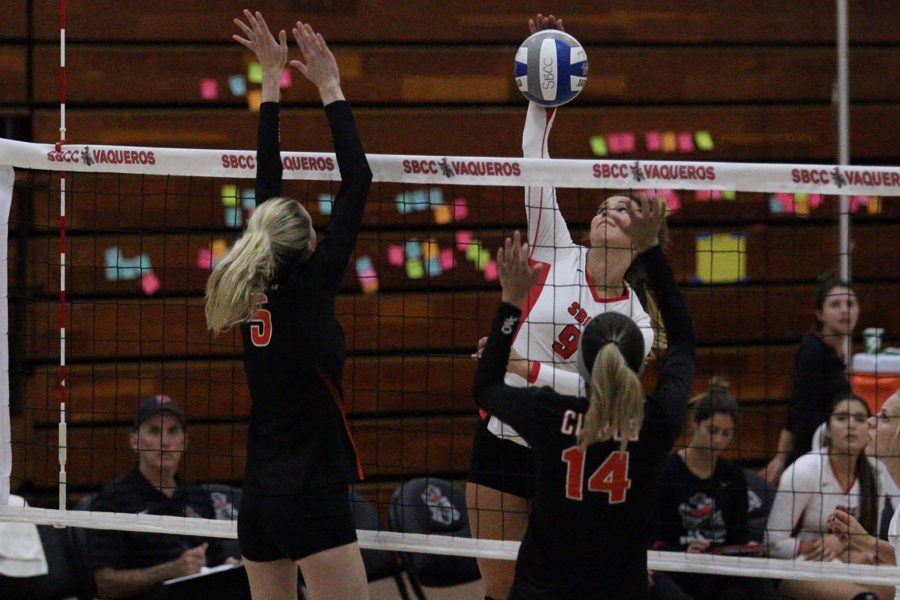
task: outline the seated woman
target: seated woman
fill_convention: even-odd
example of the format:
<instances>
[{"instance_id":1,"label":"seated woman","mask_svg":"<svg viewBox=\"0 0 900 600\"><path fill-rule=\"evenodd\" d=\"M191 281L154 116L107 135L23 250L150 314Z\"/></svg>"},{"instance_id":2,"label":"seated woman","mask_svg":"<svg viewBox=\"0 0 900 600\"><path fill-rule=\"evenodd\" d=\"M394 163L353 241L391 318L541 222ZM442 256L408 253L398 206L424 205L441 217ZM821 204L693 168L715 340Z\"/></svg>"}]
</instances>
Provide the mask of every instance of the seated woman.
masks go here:
<instances>
[{"instance_id":1,"label":"seated woman","mask_svg":"<svg viewBox=\"0 0 900 600\"><path fill-rule=\"evenodd\" d=\"M655 549L701 553L707 552L736 553L750 549L747 516L747 483L742 467L734 462L721 458L721 454L731 443L739 417L738 403L730 394L726 381L714 377L707 391L691 400L693 412L687 447L671 454L663 464L658 481L658 521ZM740 596L749 600L764 600L775 598L775 588L769 579L688 573L654 573L655 582L667 577L685 593L697 600L715 600Z\"/></svg>"},{"instance_id":2,"label":"seated woman","mask_svg":"<svg viewBox=\"0 0 900 600\"><path fill-rule=\"evenodd\" d=\"M859 552L853 552L846 538L832 533L830 516L839 509L855 517L866 532L875 533L878 522L878 479L875 470L866 458L865 449L869 440L867 422L871 415L868 405L863 399L851 394L839 394L829 409L824 452L811 452L800 457L783 472L767 525L767 543L769 555L773 557L809 560L871 563L871 557ZM779 593L800 600L849 600L858 596L887 600L895 595L892 588L840 582L783 580L778 589Z\"/></svg>"}]
</instances>

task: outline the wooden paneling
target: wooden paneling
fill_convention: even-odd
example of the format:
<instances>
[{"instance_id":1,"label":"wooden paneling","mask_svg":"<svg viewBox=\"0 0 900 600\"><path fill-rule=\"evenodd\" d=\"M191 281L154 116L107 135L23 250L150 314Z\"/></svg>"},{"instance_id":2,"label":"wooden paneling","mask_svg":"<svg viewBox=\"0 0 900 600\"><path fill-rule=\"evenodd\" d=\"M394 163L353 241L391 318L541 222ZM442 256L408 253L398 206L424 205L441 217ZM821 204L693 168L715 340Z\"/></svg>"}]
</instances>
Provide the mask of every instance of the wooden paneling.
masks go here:
<instances>
[{"instance_id":1,"label":"wooden paneling","mask_svg":"<svg viewBox=\"0 0 900 600\"><path fill-rule=\"evenodd\" d=\"M228 334L214 340L206 332L202 298L73 301L68 308L67 359L74 362L109 358L155 360L164 355L195 356L232 356L240 352L239 336ZM345 328L348 352L469 352L477 339L486 333L500 297L494 290L481 292L446 292L387 294L370 296L342 295L337 298L336 313ZM812 326L812 301L816 288L812 285L693 286L684 290L700 344L719 343L751 344L794 343ZM900 331L900 285L859 284L857 288L863 309L858 330L876 325L890 332ZM33 302L28 308L27 358L42 361L53 360L58 351L58 306L56 302Z\"/></svg>"},{"instance_id":2,"label":"wooden paneling","mask_svg":"<svg viewBox=\"0 0 900 600\"><path fill-rule=\"evenodd\" d=\"M591 76L576 105L594 102L639 101L647 104L681 102L830 102L834 77L834 49L829 47L630 47L588 48ZM72 45L67 50L67 103L73 108L82 103L116 106L188 103L216 105L245 104L245 97L231 93L227 77L233 74L244 74L252 55L241 46L234 44L226 46L143 46ZM336 46L344 92L355 104L482 103L525 103L511 76L515 47ZM890 101L900 97L900 80L886 75L900 71L900 47L856 48L850 55L854 86L853 101ZM35 49L35 101L48 104L58 101L58 48L46 43ZM317 91L296 71L292 71L292 85L283 91L282 103L319 103ZM213 78L218 86L217 99L201 98L200 81Z\"/></svg>"},{"instance_id":3,"label":"wooden paneling","mask_svg":"<svg viewBox=\"0 0 900 600\"><path fill-rule=\"evenodd\" d=\"M760 0L750 3L743 0L686 0L675 5L664 0L605 0L601 2L570 2L559 6L556 14L564 17L567 30L584 43L667 42L713 43L722 42L822 43L834 44L835 4L829 0ZM268 2L260 7L272 29L289 28L299 16L308 16L330 42L493 42L520 43L527 35L527 17L548 7L518 0L496 0L488 9L478 0L445 1L431 0L402 4L389 0L311 0L300 7ZM87 5L75 2L67 8L68 36L71 40L172 41L226 41L236 29L231 20L240 15L246 4L232 0L204 0L164 6L144 0L123 3L110 0L98 0ZM896 8L891 0L851 0L849 4L850 39L856 42L896 42ZM39 39L53 39L57 32L58 4L55 0L35 0L35 29Z\"/></svg>"},{"instance_id":4,"label":"wooden paneling","mask_svg":"<svg viewBox=\"0 0 900 600\"><path fill-rule=\"evenodd\" d=\"M3 11L3 23L0 29L0 40L9 39L23 39L28 35L27 14L27 6L30 0L4 0ZM57 2L57 16L54 22L58 24L59 20L58 15L58 8L59 4ZM58 26L55 37L58 39Z\"/></svg>"},{"instance_id":5,"label":"wooden paneling","mask_svg":"<svg viewBox=\"0 0 900 600\"><path fill-rule=\"evenodd\" d=\"M709 130L716 147L710 152L672 153L646 152L641 141L637 154L623 155L622 159L779 161L797 159L809 162L832 162L835 145L832 107L816 105L722 105L710 107L678 106L663 108L640 107L574 108L559 113L550 144L553 157L590 158L589 136L612 132L680 131ZM519 107L486 109L464 108L359 108L354 111L366 152L458 156L521 156L520 137L525 111ZM185 109L111 110L67 110L68 137L73 143L202 148L255 149L257 116L247 110L225 109L200 112ZM883 124L900 122L900 104L873 104L853 107L850 114L854 125L851 154L858 162L887 162L899 156L893 139L882 134ZM322 110L316 109L284 110L281 129L283 149L295 151L328 151L333 147ZM34 118L34 133L36 141L51 142L57 139L58 117L54 111L38 110Z\"/></svg>"},{"instance_id":6,"label":"wooden paneling","mask_svg":"<svg viewBox=\"0 0 900 600\"><path fill-rule=\"evenodd\" d=\"M146 254L161 285L157 295L202 294L210 271L197 265L198 253L210 252L216 238L233 244L234 235L188 234L152 235L82 236L67 238L67 292L75 297L110 295L129 296L141 293L140 283L136 279L116 281L117 274L125 272L125 261ZM753 283L772 282L814 281L823 273L833 270L838 263L838 240L833 226L780 227L759 225L747 228L684 227L671 231L671 240L666 252L677 278L683 282L691 282L697 274L696 236L709 233L738 233L746 236L747 279ZM485 276L456 244L454 231L413 231L405 232L362 232L357 243L355 257L369 257L378 275L380 291L425 290L438 286L464 289L486 285ZM387 251L390 246L404 246L410 239L427 244L430 239L441 248L454 250L455 266L434 276L411 280L404 267L390 264ZM853 257L857 264L854 275L859 278L876 278L886 275L878 260L884 249L896 244L899 226L868 224L854 228L854 237L857 241ZM53 295L59 292L59 242L55 236L32 238L28 252L28 284L33 295ZM483 247L493 255L509 231L481 230L475 234ZM105 252L118 247L122 257L121 268L108 273ZM350 292L361 288L352 264L344 277L343 289Z\"/></svg>"},{"instance_id":7,"label":"wooden paneling","mask_svg":"<svg viewBox=\"0 0 900 600\"><path fill-rule=\"evenodd\" d=\"M27 50L25 45L12 44L10 45L0 45L0 79L3 83L0 87L0 103L25 104L27 100L26 57ZM4 19L6 17L4 8ZM5 25L1 29L6 29Z\"/></svg>"}]
</instances>

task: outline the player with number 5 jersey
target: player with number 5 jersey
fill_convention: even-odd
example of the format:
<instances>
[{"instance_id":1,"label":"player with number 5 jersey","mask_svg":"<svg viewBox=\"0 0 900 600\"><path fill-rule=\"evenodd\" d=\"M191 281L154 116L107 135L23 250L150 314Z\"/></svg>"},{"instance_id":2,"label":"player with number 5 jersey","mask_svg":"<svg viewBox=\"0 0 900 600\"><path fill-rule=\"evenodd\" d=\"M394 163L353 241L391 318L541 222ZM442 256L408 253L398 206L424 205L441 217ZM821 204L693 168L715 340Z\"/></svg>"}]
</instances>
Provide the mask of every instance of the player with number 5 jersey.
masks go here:
<instances>
[{"instance_id":1,"label":"player with number 5 jersey","mask_svg":"<svg viewBox=\"0 0 900 600\"><path fill-rule=\"evenodd\" d=\"M528 245L519 243L518 234L498 253L503 297L476 372L474 395L478 406L514 427L535 453L537 473L528 527L520 548L509 599L635 599L647 596L646 542L656 471L679 433L693 377L695 339L692 322L671 270L659 246L659 226L663 211L656 200L644 203L639 210L629 206L629 218L611 217L630 235L655 290L669 343L655 390L646 397L639 379L645 354L644 339L635 321L623 314L606 312L589 320L579 341L576 363L588 397L563 395L549 387L513 387L503 383L511 348L529 291L540 276L540 267L528 264Z\"/></svg>"}]
</instances>

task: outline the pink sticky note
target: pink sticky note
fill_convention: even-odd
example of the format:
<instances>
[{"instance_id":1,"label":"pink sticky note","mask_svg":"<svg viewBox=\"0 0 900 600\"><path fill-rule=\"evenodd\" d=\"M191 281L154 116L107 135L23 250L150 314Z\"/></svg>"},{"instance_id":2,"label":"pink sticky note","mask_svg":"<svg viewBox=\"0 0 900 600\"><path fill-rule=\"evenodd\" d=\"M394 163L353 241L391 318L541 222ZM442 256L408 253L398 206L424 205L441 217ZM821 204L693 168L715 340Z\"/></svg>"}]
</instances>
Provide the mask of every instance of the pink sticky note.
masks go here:
<instances>
[{"instance_id":1,"label":"pink sticky note","mask_svg":"<svg viewBox=\"0 0 900 600\"><path fill-rule=\"evenodd\" d=\"M694 138L692 132L680 132L677 136L677 147L680 152L693 152L695 148L694 145Z\"/></svg>"},{"instance_id":2,"label":"pink sticky note","mask_svg":"<svg viewBox=\"0 0 900 600\"><path fill-rule=\"evenodd\" d=\"M151 271L142 277L141 281L142 289L146 295L153 295L160 287L160 282L157 276Z\"/></svg>"},{"instance_id":3,"label":"pink sticky note","mask_svg":"<svg viewBox=\"0 0 900 600\"><path fill-rule=\"evenodd\" d=\"M197 259L196 263L198 267L202 269L211 270L213 265L212 266L213 259L211 250L208 248L199 248L197 254Z\"/></svg>"},{"instance_id":4,"label":"pink sticky note","mask_svg":"<svg viewBox=\"0 0 900 600\"><path fill-rule=\"evenodd\" d=\"M441 250L439 259L442 270L447 270L452 269L455 265L455 258L454 253L452 248L446 248Z\"/></svg>"},{"instance_id":5,"label":"pink sticky note","mask_svg":"<svg viewBox=\"0 0 900 600\"><path fill-rule=\"evenodd\" d=\"M388 246L388 260L390 265L395 266L403 266L405 260L403 247L398 245L392 245L394 244Z\"/></svg>"},{"instance_id":6,"label":"pink sticky note","mask_svg":"<svg viewBox=\"0 0 900 600\"><path fill-rule=\"evenodd\" d=\"M208 100L214 100L218 98L218 84L216 80L207 78L208 79L202 79L200 83L201 95L202 98Z\"/></svg>"},{"instance_id":7,"label":"pink sticky note","mask_svg":"<svg viewBox=\"0 0 900 600\"><path fill-rule=\"evenodd\" d=\"M674 194L667 195L665 198L667 205L667 210L672 213L681 209L682 205L679 195L672 193Z\"/></svg>"},{"instance_id":8,"label":"pink sticky note","mask_svg":"<svg viewBox=\"0 0 900 600\"><path fill-rule=\"evenodd\" d=\"M280 81L280 88L289 88L292 84L292 80L290 71L287 67L282 70Z\"/></svg>"},{"instance_id":9,"label":"pink sticky note","mask_svg":"<svg viewBox=\"0 0 900 600\"><path fill-rule=\"evenodd\" d=\"M452 201L453 209L453 214L454 220L458 221L463 219L468 216L468 209L467 200L464 198L457 198Z\"/></svg>"},{"instance_id":10,"label":"pink sticky note","mask_svg":"<svg viewBox=\"0 0 900 600\"><path fill-rule=\"evenodd\" d=\"M490 281L494 281L498 279L498 268L497 264L495 260L492 260L485 264L484 271L484 276L486 280Z\"/></svg>"},{"instance_id":11,"label":"pink sticky note","mask_svg":"<svg viewBox=\"0 0 900 600\"><path fill-rule=\"evenodd\" d=\"M659 131L647 131L645 135L647 150L656 152L661 150L661 137Z\"/></svg>"},{"instance_id":12,"label":"pink sticky note","mask_svg":"<svg viewBox=\"0 0 900 600\"><path fill-rule=\"evenodd\" d=\"M789 213L794 213L794 199L792 194L788 193L777 193L775 197L777 201L782 207L783 211Z\"/></svg>"},{"instance_id":13,"label":"pink sticky note","mask_svg":"<svg viewBox=\"0 0 900 600\"><path fill-rule=\"evenodd\" d=\"M695 192L695 196L698 201L709 201L711 198L711 194L710 190L698 190Z\"/></svg>"},{"instance_id":14,"label":"pink sticky note","mask_svg":"<svg viewBox=\"0 0 900 600\"><path fill-rule=\"evenodd\" d=\"M466 251L471 244L472 240L472 235L471 231L456 231L456 241L457 249L461 251Z\"/></svg>"},{"instance_id":15,"label":"pink sticky note","mask_svg":"<svg viewBox=\"0 0 900 600\"><path fill-rule=\"evenodd\" d=\"M823 201L822 195L818 194L810 194L808 198L810 208L817 208L822 205Z\"/></svg>"}]
</instances>

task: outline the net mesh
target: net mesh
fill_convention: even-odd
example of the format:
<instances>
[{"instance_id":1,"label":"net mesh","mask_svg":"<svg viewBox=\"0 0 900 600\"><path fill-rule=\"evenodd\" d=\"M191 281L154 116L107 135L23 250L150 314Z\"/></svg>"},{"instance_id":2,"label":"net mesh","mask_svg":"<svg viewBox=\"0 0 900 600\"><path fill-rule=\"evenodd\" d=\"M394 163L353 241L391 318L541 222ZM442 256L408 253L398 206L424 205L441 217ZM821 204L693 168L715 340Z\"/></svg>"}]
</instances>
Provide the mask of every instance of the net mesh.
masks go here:
<instances>
[{"instance_id":1,"label":"net mesh","mask_svg":"<svg viewBox=\"0 0 900 600\"><path fill-rule=\"evenodd\" d=\"M862 309L859 331L875 325L896 333L900 286L882 259L900 236L900 210L891 195L900 195L900 169L760 165L375 156L371 160L376 177L355 252L335 308L346 333L347 359L344 384L351 428L368 478L354 490L374 507L385 527L359 533L364 546L468 556L514 558L517 544L387 532L390 500L400 485L422 476L464 485L478 416L471 398L476 341L486 333L500 297L494 251L513 229L526 230L522 184L558 186L560 208L575 241L583 238L601 200L616 191L662 196L668 205L671 240L666 252L687 299L699 337L694 391L703 391L712 375L726 378L742 409L742 421L725 457L757 470L774 455L792 391L793 358L799 339L813 327L813 300L821 275L836 273L840 259L837 221L842 209L838 192L847 195L855 229L851 262ZM54 510L61 495L65 509L130 471L136 461L129 437L139 399L160 393L180 402L189 416L189 441L178 472L190 483L242 485L250 402L236 334L211 338L205 327L203 292L209 272L237 237L253 209L252 153L87 146L56 153L51 147L0 141L0 163L16 166L9 231L8 277L11 444L11 490L27 497L33 509L2 508L4 518L95 527L234 537L233 515L222 505L221 521ZM897 574L884 568L786 564L769 559L650 552L651 566L666 570L750 574L815 579L834 577L885 583ZM285 153L285 193L304 202L319 229L327 223L338 181L331 155ZM898 387L887 360L877 373L858 368L856 383L875 404ZM61 169L65 169L65 241L60 240ZM65 283L66 331L61 346L59 289ZM755 487L758 512L771 501L772 488ZM61 407L60 360L65 347L65 411ZM649 390L657 377L658 359L643 376ZM64 486L60 485L60 445L65 445ZM65 250L64 279L60 266L60 248ZM433 497L429 509L447 508Z\"/></svg>"}]
</instances>

